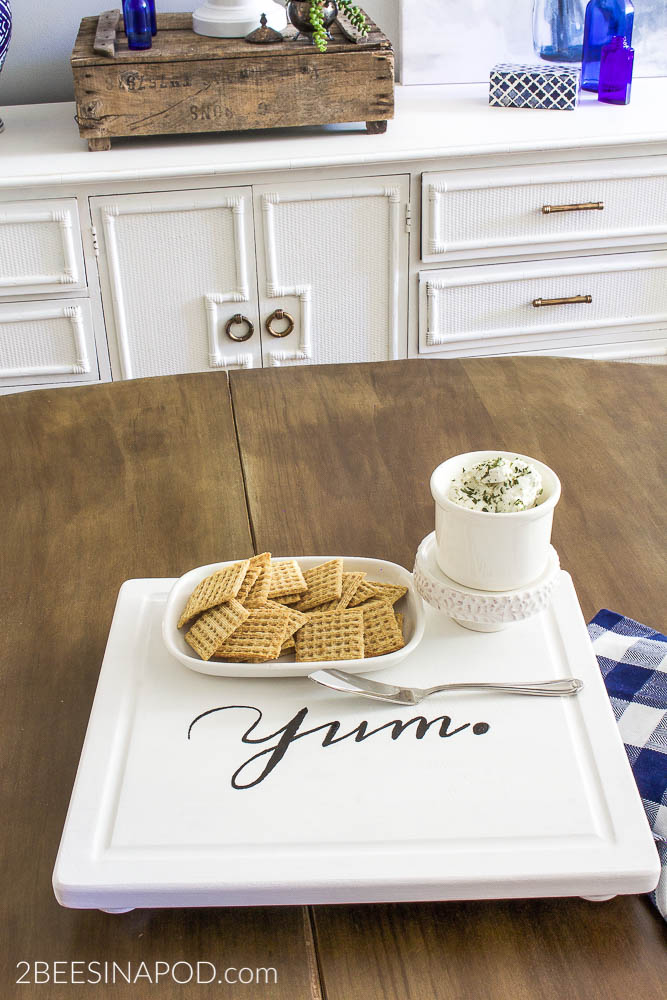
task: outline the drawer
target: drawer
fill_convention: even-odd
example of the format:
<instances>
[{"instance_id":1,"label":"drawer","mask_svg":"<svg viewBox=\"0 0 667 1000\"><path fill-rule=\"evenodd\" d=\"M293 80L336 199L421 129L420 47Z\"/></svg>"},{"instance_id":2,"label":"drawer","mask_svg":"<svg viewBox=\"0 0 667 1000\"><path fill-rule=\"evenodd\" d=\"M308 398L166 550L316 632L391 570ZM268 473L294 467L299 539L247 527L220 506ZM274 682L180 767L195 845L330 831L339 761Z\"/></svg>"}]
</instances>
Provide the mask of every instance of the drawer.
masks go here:
<instances>
[{"instance_id":1,"label":"drawer","mask_svg":"<svg viewBox=\"0 0 667 1000\"><path fill-rule=\"evenodd\" d=\"M624 160L533 165L425 173L422 178L422 259L427 262L485 256L524 255L528 253L658 243L667 239L667 156L651 156Z\"/></svg>"},{"instance_id":2,"label":"drawer","mask_svg":"<svg viewBox=\"0 0 667 1000\"><path fill-rule=\"evenodd\" d=\"M86 298L0 304L0 386L29 384L90 382L99 380L99 375L90 303Z\"/></svg>"},{"instance_id":3,"label":"drawer","mask_svg":"<svg viewBox=\"0 0 667 1000\"><path fill-rule=\"evenodd\" d=\"M451 352L456 348L475 349L480 353L514 350L545 350L555 341L560 345L575 337L577 342L604 342L612 331L621 332L626 339L629 327L665 326L667 322L667 251L643 252L582 258L535 261L519 264L501 264L422 271L419 276L419 354ZM551 302L572 297L580 301Z\"/></svg>"},{"instance_id":4,"label":"drawer","mask_svg":"<svg viewBox=\"0 0 667 1000\"><path fill-rule=\"evenodd\" d=\"M42 293L61 294L86 287L81 238L76 198L5 203L0 206L0 297L6 298Z\"/></svg>"}]
</instances>

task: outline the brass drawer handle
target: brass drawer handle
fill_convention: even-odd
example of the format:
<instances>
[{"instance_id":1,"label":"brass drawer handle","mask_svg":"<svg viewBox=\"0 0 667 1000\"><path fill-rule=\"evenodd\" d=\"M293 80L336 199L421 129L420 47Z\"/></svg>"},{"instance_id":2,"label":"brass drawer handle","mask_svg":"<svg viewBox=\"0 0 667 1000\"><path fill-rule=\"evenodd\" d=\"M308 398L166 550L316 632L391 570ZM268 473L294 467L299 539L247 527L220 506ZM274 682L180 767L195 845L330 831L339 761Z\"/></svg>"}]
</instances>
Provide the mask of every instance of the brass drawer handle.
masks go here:
<instances>
[{"instance_id":1,"label":"brass drawer handle","mask_svg":"<svg viewBox=\"0 0 667 1000\"><path fill-rule=\"evenodd\" d=\"M241 342L248 340L254 334L254 325L248 318L240 314L236 314L227 321L225 327L225 331L228 337L234 341ZM246 330L242 335L238 335L231 332L231 327L240 324L246 324Z\"/></svg>"},{"instance_id":2,"label":"brass drawer handle","mask_svg":"<svg viewBox=\"0 0 667 1000\"><path fill-rule=\"evenodd\" d=\"M536 308L546 306L568 304L586 303L588 304L592 303L592 295L578 295L566 297L547 299L537 298L532 301L532 305Z\"/></svg>"},{"instance_id":3,"label":"brass drawer handle","mask_svg":"<svg viewBox=\"0 0 667 1000\"><path fill-rule=\"evenodd\" d=\"M295 328L295 323L293 317L288 313L281 309L276 309L266 320L266 329L269 334L274 337L281 338L288 336ZM285 320L288 325L283 331L278 331L273 328L272 323L274 319L281 320Z\"/></svg>"},{"instance_id":4,"label":"brass drawer handle","mask_svg":"<svg viewBox=\"0 0 667 1000\"><path fill-rule=\"evenodd\" d=\"M542 213L547 214L563 212L597 210L602 211L604 208L604 202L590 202L586 203L580 203L557 205L542 205Z\"/></svg>"}]
</instances>

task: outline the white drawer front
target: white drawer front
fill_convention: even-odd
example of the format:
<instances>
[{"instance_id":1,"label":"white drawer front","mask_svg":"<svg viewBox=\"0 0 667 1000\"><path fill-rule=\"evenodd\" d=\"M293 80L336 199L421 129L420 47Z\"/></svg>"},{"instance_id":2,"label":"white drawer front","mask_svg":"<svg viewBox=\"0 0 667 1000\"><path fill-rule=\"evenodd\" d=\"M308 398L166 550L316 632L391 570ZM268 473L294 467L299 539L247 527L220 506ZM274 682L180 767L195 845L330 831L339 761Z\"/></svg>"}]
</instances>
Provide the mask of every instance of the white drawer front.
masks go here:
<instances>
[{"instance_id":1,"label":"white drawer front","mask_svg":"<svg viewBox=\"0 0 667 1000\"><path fill-rule=\"evenodd\" d=\"M11 385L97 381L99 376L90 304L87 299L72 299L0 304L0 385Z\"/></svg>"},{"instance_id":2,"label":"white drawer front","mask_svg":"<svg viewBox=\"0 0 667 1000\"><path fill-rule=\"evenodd\" d=\"M483 347L509 340L521 351L523 342L557 334L663 324L667 321L667 251L649 252L584 258L580 260L557 260L428 271L420 273L419 353L435 353L456 344ZM534 306L533 301L590 296L590 301Z\"/></svg>"},{"instance_id":3,"label":"white drawer front","mask_svg":"<svg viewBox=\"0 0 667 1000\"><path fill-rule=\"evenodd\" d=\"M667 237L667 157L657 156L637 159L466 170L424 174L422 192L423 236L422 257L426 262L484 255L522 254L532 251L547 251L569 246L580 249L587 243L596 248L602 239L608 243L659 242ZM558 211L564 206L599 206L604 207L573 207Z\"/></svg>"},{"instance_id":4,"label":"white drawer front","mask_svg":"<svg viewBox=\"0 0 667 1000\"><path fill-rule=\"evenodd\" d=\"M81 238L76 199L7 203L0 205L0 297L9 298L28 294L65 292L86 287Z\"/></svg>"}]
</instances>

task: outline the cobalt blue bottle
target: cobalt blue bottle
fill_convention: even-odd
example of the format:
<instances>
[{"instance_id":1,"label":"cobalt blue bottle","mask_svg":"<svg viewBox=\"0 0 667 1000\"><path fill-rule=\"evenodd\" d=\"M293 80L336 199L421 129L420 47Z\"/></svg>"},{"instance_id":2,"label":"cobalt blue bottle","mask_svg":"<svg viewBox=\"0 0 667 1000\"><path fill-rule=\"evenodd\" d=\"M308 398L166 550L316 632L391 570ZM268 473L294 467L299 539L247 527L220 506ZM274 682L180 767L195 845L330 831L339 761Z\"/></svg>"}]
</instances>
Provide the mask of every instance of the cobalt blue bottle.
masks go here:
<instances>
[{"instance_id":1,"label":"cobalt blue bottle","mask_svg":"<svg viewBox=\"0 0 667 1000\"><path fill-rule=\"evenodd\" d=\"M632 0L590 0L586 9L584 31L581 84L581 89L598 92L601 51L603 46L609 43L614 36L623 36L629 46L631 42L634 16L634 8Z\"/></svg>"},{"instance_id":2,"label":"cobalt blue bottle","mask_svg":"<svg viewBox=\"0 0 667 1000\"><path fill-rule=\"evenodd\" d=\"M149 11L150 16L151 32L152 36L155 36L157 32L156 17L155 0L147 0Z\"/></svg>"},{"instance_id":3,"label":"cobalt blue bottle","mask_svg":"<svg viewBox=\"0 0 667 1000\"><path fill-rule=\"evenodd\" d=\"M147 0L125 0L124 9L125 28L128 40L128 47L133 50L150 48L152 44L150 12Z\"/></svg>"}]
</instances>

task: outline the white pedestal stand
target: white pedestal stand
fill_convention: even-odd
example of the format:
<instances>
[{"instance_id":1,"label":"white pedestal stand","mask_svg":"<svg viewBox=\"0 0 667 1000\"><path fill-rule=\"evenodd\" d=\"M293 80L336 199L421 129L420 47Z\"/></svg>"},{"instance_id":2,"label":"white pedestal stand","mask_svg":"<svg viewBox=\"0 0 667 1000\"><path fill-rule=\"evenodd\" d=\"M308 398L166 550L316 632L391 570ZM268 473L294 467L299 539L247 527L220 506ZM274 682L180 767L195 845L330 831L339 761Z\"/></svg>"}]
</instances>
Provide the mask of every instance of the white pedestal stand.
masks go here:
<instances>
[{"instance_id":1,"label":"white pedestal stand","mask_svg":"<svg viewBox=\"0 0 667 1000\"><path fill-rule=\"evenodd\" d=\"M261 13L266 13L269 25L280 30L285 26L286 15L277 11L271 0L207 0L204 4L196 9L193 14L193 31L198 34L216 37L243 37L259 26Z\"/></svg>"}]
</instances>

